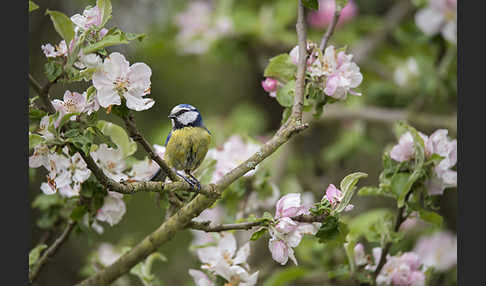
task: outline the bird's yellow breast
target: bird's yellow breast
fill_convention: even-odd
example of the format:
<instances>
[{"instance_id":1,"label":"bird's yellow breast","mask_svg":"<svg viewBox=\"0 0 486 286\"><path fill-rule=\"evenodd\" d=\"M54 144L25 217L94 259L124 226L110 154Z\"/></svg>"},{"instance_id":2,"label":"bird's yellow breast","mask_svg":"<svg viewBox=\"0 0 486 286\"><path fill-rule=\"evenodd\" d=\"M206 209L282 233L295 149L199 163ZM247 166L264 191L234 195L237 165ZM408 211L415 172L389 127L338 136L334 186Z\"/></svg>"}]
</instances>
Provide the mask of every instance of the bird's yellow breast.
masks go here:
<instances>
[{"instance_id":1,"label":"bird's yellow breast","mask_svg":"<svg viewBox=\"0 0 486 286\"><path fill-rule=\"evenodd\" d=\"M184 127L184 128L173 130L170 138L167 143L166 150L164 157L168 164L178 170L191 171L196 169L202 162L208 151L211 140L211 136L206 129L199 127Z\"/></svg>"}]
</instances>

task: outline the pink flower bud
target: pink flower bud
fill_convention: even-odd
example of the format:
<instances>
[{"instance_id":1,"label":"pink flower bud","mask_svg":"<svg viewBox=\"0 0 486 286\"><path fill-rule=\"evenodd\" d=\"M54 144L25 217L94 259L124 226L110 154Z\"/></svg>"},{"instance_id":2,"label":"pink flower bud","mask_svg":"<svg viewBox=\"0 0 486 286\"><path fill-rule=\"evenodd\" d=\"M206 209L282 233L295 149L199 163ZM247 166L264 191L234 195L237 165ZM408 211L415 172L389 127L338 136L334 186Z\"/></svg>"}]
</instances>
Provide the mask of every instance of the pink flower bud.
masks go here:
<instances>
[{"instance_id":1,"label":"pink flower bud","mask_svg":"<svg viewBox=\"0 0 486 286\"><path fill-rule=\"evenodd\" d=\"M332 204L335 204L339 202L342 194L343 193L332 184L330 184L326 190L325 198Z\"/></svg>"},{"instance_id":2,"label":"pink flower bud","mask_svg":"<svg viewBox=\"0 0 486 286\"><path fill-rule=\"evenodd\" d=\"M277 86L278 82L276 79L272 78L267 78L261 83L263 88L265 91L270 93L275 91L277 90Z\"/></svg>"},{"instance_id":3,"label":"pink flower bud","mask_svg":"<svg viewBox=\"0 0 486 286\"><path fill-rule=\"evenodd\" d=\"M322 28L330 24L334 15L335 4L335 0L319 0L319 10L314 12L309 13L308 17L308 21L311 27L316 28ZM352 19L356 15L357 11L357 7L355 3L351 1L342 9L338 22L338 26Z\"/></svg>"}]
</instances>

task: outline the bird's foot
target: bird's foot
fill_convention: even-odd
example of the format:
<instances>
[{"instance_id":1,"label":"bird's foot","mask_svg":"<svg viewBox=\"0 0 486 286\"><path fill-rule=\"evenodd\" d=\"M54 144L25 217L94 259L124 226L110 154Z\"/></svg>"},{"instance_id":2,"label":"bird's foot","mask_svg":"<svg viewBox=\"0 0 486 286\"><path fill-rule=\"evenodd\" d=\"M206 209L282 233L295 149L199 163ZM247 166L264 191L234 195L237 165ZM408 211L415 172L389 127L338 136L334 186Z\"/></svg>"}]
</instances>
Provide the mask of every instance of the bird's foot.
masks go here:
<instances>
[{"instance_id":1,"label":"bird's foot","mask_svg":"<svg viewBox=\"0 0 486 286\"><path fill-rule=\"evenodd\" d=\"M197 191L201 190L202 187L201 184L192 174L188 173L189 176L193 181L196 185L197 187Z\"/></svg>"},{"instance_id":2,"label":"bird's foot","mask_svg":"<svg viewBox=\"0 0 486 286\"><path fill-rule=\"evenodd\" d=\"M200 183L196 180L194 181L191 175L191 178L189 178L177 172L176 173L176 174L186 181L191 187L193 189L197 192L201 189L201 187Z\"/></svg>"}]
</instances>

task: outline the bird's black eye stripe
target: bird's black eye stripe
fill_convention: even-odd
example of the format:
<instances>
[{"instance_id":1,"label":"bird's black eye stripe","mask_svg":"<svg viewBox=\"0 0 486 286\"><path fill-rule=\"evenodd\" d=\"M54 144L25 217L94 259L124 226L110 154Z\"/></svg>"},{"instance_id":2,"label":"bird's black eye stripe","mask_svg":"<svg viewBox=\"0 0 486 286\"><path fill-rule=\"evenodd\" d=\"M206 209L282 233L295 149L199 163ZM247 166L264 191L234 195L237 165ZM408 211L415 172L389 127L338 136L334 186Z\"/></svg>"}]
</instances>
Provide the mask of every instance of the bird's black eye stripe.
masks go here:
<instances>
[{"instance_id":1,"label":"bird's black eye stripe","mask_svg":"<svg viewBox=\"0 0 486 286\"><path fill-rule=\"evenodd\" d=\"M188 110L184 109L179 111L174 115L177 116L178 116L188 111L190 110Z\"/></svg>"}]
</instances>

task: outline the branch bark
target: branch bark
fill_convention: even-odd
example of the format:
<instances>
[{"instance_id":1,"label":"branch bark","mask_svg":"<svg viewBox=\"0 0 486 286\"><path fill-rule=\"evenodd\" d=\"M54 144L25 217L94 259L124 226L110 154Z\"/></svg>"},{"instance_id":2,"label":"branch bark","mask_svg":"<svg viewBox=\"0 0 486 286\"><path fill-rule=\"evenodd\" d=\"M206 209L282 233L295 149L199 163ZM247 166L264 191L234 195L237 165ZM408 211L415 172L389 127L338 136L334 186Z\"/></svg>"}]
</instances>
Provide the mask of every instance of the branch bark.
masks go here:
<instances>
[{"instance_id":1,"label":"branch bark","mask_svg":"<svg viewBox=\"0 0 486 286\"><path fill-rule=\"evenodd\" d=\"M227 224L221 224L214 226L210 226L211 221L206 221L200 222L192 221L185 227L197 230L201 230L207 232L218 232L232 230L246 230L250 229L254 227L263 225L266 222L263 220L259 221ZM328 216L324 215L317 216L307 215L300 215L290 218L295 221L310 223L317 222L321 222Z\"/></svg>"},{"instance_id":2,"label":"branch bark","mask_svg":"<svg viewBox=\"0 0 486 286\"><path fill-rule=\"evenodd\" d=\"M109 284L128 271L139 262L155 251L159 247L172 238L179 231L185 228L188 223L216 201L216 198L201 195L197 195L194 199L184 206L166 221L157 229L110 266L79 283L78 285L107 285ZM262 161L272 154L283 144L296 134L308 127L308 124L301 124L302 120L302 109L304 90L304 82L306 57L306 36L303 7L301 1L299 1L297 30L300 48L299 53L300 57L298 67L296 90L296 94L291 116L287 122L275 134L271 139L267 142L254 154L244 162L225 175L214 185L209 185L212 191L221 194L229 185L249 171L253 169Z\"/></svg>"},{"instance_id":3,"label":"branch bark","mask_svg":"<svg viewBox=\"0 0 486 286\"><path fill-rule=\"evenodd\" d=\"M53 82L49 82L43 87L36 81L30 73L29 74L29 82L31 86L39 95L39 97L45 107L46 111L51 114L55 113L56 111L50 100L49 95L49 91L51 87L60 77L56 78Z\"/></svg>"},{"instance_id":4,"label":"branch bark","mask_svg":"<svg viewBox=\"0 0 486 286\"><path fill-rule=\"evenodd\" d=\"M33 267L32 271L29 271L29 282L32 283L37 277L44 264L48 261L49 257L50 258L55 254L62 244L66 241L70 234L76 223L77 222L69 222L65 229L59 238L57 238L55 242L44 252L42 256Z\"/></svg>"},{"instance_id":5,"label":"branch bark","mask_svg":"<svg viewBox=\"0 0 486 286\"><path fill-rule=\"evenodd\" d=\"M131 137L143 147L148 154L152 160L154 160L173 182L180 181L180 178L176 174L166 163L161 157L156 154L152 147L149 143L141 134L138 130L136 126L133 114L130 113L128 117L121 118L124 120L128 132Z\"/></svg>"},{"instance_id":6,"label":"branch bark","mask_svg":"<svg viewBox=\"0 0 486 286\"><path fill-rule=\"evenodd\" d=\"M338 22L341 13L341 9L336 5L335 4L335 9L332 20L326 31L326 32L321 40L320 47L319 45L320 50L324 52L325 49L328 41L332 35Z\"/></svg>"}]
</instances>

